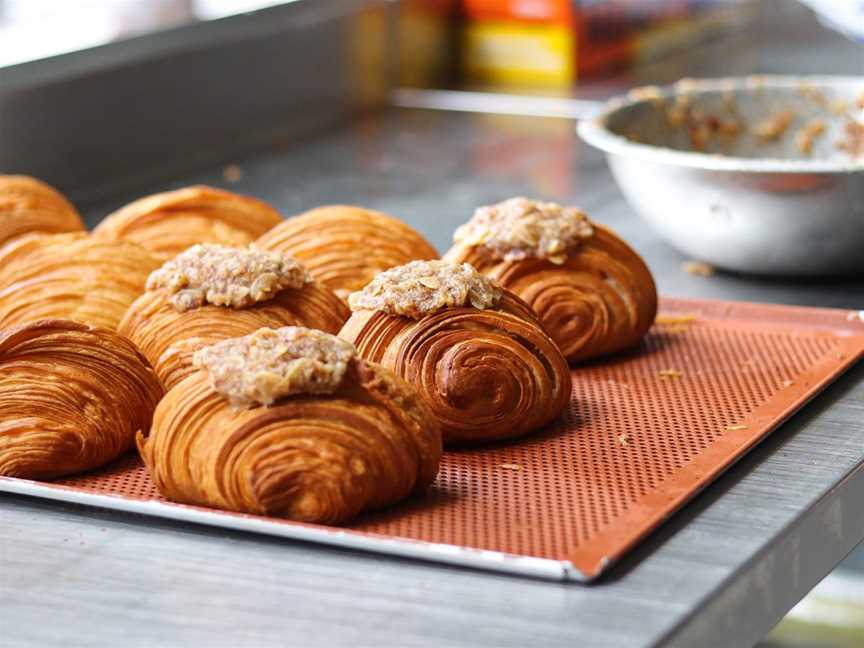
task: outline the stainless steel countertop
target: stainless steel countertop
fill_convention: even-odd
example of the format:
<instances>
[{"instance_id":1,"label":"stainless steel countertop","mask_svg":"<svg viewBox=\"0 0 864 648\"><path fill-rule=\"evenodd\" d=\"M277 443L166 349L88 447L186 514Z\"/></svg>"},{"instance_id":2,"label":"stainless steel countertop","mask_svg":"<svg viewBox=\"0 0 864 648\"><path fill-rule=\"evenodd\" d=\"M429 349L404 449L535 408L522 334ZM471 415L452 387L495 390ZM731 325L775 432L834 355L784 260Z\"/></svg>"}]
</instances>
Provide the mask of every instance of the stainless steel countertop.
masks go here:
<instances>
[{"instance_id":1,"label":"stainless steel countertop","mask_svg":"<svg viewBox=\"0 0 864 648\"><path fill-rule=\"evenodd\" d=\"M554 646L745 645L757 640L864 536L864 366L859 365L814 401L648 539L596 586L557 584L351 552L0 494L0 646L306 645L327 646ZM864 308L864 280L795 283L727 275L696 278L679 270L683 259L637 220L616 189L600 155L580 144L568 120L393 109L237 162L245 174L237 184L226 185L218 168L185 177L170 186L204 181L261 197L288 215L325 202L353 202L395 213L418 228L443 251L453 228L479 204L520 193L582 205L597 220L612 225L648 259L664 294L852 308ZM755 64L763 71L801 70L808 60L784 54L782 42ZM832 36L836 48L821 51L835 67L816 71L848 71L850 56L863 50ZM130 195L89 208L91 223ZM142 187L140 193L169 186Z\"/></svg>"}]
</instances>

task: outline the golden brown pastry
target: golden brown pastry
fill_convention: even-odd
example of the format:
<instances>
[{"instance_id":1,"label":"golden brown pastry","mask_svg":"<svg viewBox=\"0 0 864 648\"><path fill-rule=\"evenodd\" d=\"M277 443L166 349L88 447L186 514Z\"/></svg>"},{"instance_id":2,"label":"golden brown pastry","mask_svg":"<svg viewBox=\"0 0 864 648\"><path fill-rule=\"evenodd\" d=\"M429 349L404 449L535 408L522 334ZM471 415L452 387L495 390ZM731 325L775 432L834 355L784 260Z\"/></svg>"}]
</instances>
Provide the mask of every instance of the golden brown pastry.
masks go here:
<instances>
[{"instance_id":1,"label":"golden brown pastry","mask_svg":"<svg viewBox=\"0 0 864 648\"><path fill-rule=\"evenodd\" d=\"M416 261L379 274L365 289L348 297L353 313L339 335L354 344L362 357L391 369L417 388L439 422L446 442L480 442L519 436L535 431L559 415L569 401L571 386L569 368L559 349L543 330L528 305L467 265L458 266L439 261Z\"/></svg>"},{"instance_id":2,"label":"golden brown pastry","mask_svg":"<svg viewBox=\"0 0 864 648\"><path fill-rule=\"evenodd\" d=\"M577 361L621 350L636 345L650 328L657 311L656 287L650 271L640 256L612 231L591 221L578 209L514 197L499 204L479 208L471 220L456 231L453 246L443 258L454 263L469 263L526 301L538 315L546 330L558 344L569 361Z\"/></svg>"},{"instance_id":3,"label":"golden brown pastry","mask_svg":"<svg viewBox=\"0 0 864 648\"><path fill-rule=\"evenodd\" d=\"M137 200L107 216L94 230L94 234L107 240L127 240L139 243L162 261L168 260L196 243L213 243L241 247L246 246L262 234L282 222L280 214L263 201L206 186L193 186L182 189L151 195Z\"/></svg>"},{"instance_id":4,"label":"golden brown pastry","mask_svg":"<svg viewBox=\"0 0 864 648\"><path fill-rule=\"evenodd\" d=\"M334 336L305 328L287 327L276 330L262 329L245 337L226 340L198 351L194 360L200 369L172 388L158 405L150 435L139 435L138 448L159 491L167 498L178 502L325 524L341 523L362 511L386 506L424 489L435 479L441 454L441 435L433 419L411 387L383 368L357 358L353 346Z\"/></svg>"},{"instance_id":5,"label":"golden brown pastry","mask_svg":"<svg viewBox=\"0 0 864 648\"><path fill-rule=\"evenodd\" d=\"M0 246L24 234L39 233L57 233L83 231L84 225L76 209L63 195L47 184L31 177L20 175L0 175Z\"/></svg>"},{"instance_id":6,"label":"golden brown pastry","mask_svg":"<svg viewBox=\"0 0 864 648\"><path fill-rule=\"evenodd\" d=\"M0 475L35 479L54 478L98 467L117 457L132 447L136 432L148 430L155 406L163 392L151 368L130 342L113 332L66 320L43 320L0 332Z\"/></svg>"},{"instance_id":7,"label":"golden brown pastry","mask_svg":"<svg viewBox=\"0 0 864 648\"><path fill-rule=\"evenodd\" d=\"M131 303L143 292L148 274L158 266L158 262L143 248L133 243L102 241L84 233L22 236L0 249L0 329L46 318L66 318L106 328L115 328Z\"/></svg>"},{"instance_id":8,"label":"golden brown pastry","mask_svg":"<svg viewBox=\"0 0 864 648\"><path fill-rule=\"evenodd\" d=\"M353 206L336 205L317 208L285 221L258 239L257 245L265 249L276 250L292 255L305 265L314 278L344 298L351 292L363 288L378 272L419 259L435 259L439 254L421 235L400 220L379 212Z\"/></svg>"},{"instance_id":9,"label":"golden brown pastry","mask_svg":"<svg viewBox=\"0 0 864 648\"><path fill-rule=\"evenodd\" d=\"M348 315L347 307L334 293L312 280L303 266L289 256L280 253L207 244L194 246L165 264L148 278L146 292L132 304L117 330L132 340L150 361L166 388L170 389L193 371L192 356L197 349L221 340L244 335L263 327L300 325L336 333Z\"/></svg>"}]
</instances>

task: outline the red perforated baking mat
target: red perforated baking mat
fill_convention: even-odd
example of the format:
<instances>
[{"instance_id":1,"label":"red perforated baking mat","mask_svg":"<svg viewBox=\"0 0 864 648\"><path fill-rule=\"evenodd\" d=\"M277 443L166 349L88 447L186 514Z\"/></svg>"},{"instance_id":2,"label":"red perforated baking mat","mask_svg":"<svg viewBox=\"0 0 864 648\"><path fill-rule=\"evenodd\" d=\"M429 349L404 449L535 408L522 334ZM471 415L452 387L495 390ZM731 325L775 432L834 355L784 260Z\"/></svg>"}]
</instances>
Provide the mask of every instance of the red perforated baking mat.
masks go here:
<instances>
[{"instance_id":1,"label":"red perforated baking mat","mask_svg":"<svg viewBox=\"0 0 864 648\"><path fill-rule=\"evenodd\" d=\"M864 354L864 312L666 299L657 324L638 351L574 368L572 403L561 420L535 436L502 445L446 453L438 480L425 496L358 520L348 528L340 529L171 504L159 497L138 459L131 455L98 472L50 483L0 477L2 490L349 547L561 579L592 580Z\"/></svg>"}]
</instances>

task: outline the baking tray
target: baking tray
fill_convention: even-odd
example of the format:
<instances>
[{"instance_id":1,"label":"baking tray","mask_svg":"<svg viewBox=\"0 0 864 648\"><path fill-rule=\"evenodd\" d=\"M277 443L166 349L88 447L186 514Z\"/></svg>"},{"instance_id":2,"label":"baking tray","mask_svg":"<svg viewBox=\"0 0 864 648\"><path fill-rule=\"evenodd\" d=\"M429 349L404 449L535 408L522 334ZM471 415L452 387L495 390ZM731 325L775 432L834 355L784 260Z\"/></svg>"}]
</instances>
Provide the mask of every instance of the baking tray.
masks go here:
<instances>
[{"instance_id":1,"label":"baking tray","mask_svg":"<svg viewBox=\"0 0 864 648\"><path fill-rule=\"evenodd\" d=\"M51 483L0 477L3 491L338 546L560 580L592 581L814 396L864 355L864 311L856 311L664 298L659 320L638 351L574 368L571 406L554 425L520 442L445 453L438 479L425 496L361 518L347 528L320 526L169 503L158 495L138 458L131 454L98 471Z\"/></svg>"}]
</instances>

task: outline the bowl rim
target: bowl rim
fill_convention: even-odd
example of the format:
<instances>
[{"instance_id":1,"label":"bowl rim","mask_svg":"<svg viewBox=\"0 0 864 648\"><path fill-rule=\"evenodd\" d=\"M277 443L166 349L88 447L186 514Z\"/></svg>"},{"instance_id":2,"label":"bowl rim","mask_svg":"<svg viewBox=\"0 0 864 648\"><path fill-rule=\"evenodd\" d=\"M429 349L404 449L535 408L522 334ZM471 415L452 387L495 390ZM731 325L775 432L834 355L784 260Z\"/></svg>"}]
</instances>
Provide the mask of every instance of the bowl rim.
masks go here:
<instances>
[{"instance_id":1,"label":"bowl rim","mask_svg":"<svg viewBox=\"0 0 864 648\"><path fill-rule=\"evenodd\" d=\"M632 90L629 95L610 98L597 116L577 122L577 132L584 142L607 153L656 163L701 170L799 174L804 173L836 174L859 173L864 171L864 157L846 160L793 160L774 158L751 158L685 151L634 142L609 130L606 124L609 118L626 108L657 99L635 96ZM804 85L821 86L853 86L864 93L864 76L810 75L775 75L755 74L742 77L729 77L705 79L683 79L673 84L653 87L664 98L673 98L686 87L689 95L697 95L706 91L712 92L730 90L785 88L800 88Z\"/></svg>"}]
</instances>

